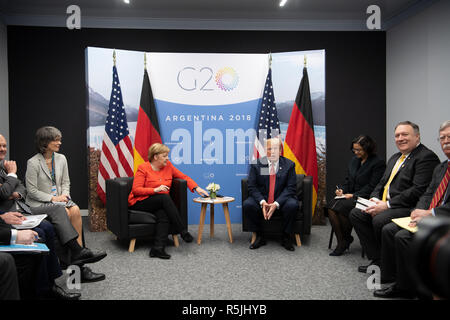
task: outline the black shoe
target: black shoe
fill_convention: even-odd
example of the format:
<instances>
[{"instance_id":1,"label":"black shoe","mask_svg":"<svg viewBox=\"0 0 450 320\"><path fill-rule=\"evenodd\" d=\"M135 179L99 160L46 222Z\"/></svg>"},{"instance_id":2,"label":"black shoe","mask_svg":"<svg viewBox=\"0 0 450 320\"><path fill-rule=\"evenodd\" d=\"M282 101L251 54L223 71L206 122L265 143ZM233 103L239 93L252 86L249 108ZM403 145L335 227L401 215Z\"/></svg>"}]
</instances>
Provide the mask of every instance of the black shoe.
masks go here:
<instances>
[{"instance_id":1,"label":"black shoe","mask_svg":"<svg viewBox=\"0 0 450 320\"><path fill-rule=\"evenodd\" d=\"M400 290L395 284L393 285L383 289L375 290L373 294L375 297L384 298L403 298L412 299L415 297L414 294L410 293L411 292Z\"/></svg>"},{"instance_id":2,"label":"black shoe","mask_svg":"<svg viewBox=\"0 0 450 320\"><path fill-rule=\"evenodd\" d=\"M72 265L76 265L80 266L87 263L94 263L99 261L103 259L107 255L105 251L95 252L94 252L87 248L83 248L78 255L74 256L71 263Z\"/></svg>"},{"instance_id":3,"label":"black shoe","mask_svg":"<svg viewBox=\"0 0 450 320\"><path fill-rule=\"evenodd\" d=\"M329 256L341 256L347 249L345 247L341 247L337 246L335 250L330 253Z\"/></svg>"},{"instance_id":4,"label":"black shoe","mask_svg":"<svg viewBox=\"0 0 450 320\"><path fill-rule=\"evenodd\" d=\"M343 241L342 245L338 245L334 251L329 254L331 256L338 256L342 255L345 251L349 250L350 245L353 241L354 240L352 236L350 236L347 240L343 240Z\"/></svg>"},{"instance_id":5,"label":"black shoe","mask_svg":"<svg viewBox=\"0 0 450 320\"><path fill-rule=\"evenodd\" d=\"M92 271L89 267L85 266L84 266L82 267L81 268L81 283L85 283L94 282L100 281L105 279L105 274L100 273L96 273Z\"/></svg>"},{"instance_id":6,"label":"black shoe","mask_svg":"<svg viewBox=\"0 0 450 320\"><path fill-rule=\"evenodd\" d=\"M290 251L294 251L295 249L292 242L291 237L290 235L284 235L282 241L282 245L286 250Z\"/></svg>"},{"instance_id":7,"label":"black shoe","mask_svg":"<svg viewBox=\"0 0 450 320\"><path fill-rule=\"evenodd\" d=\"M151 258L156 257L162 259L170 259L171 257L170 255L165 252L164 248L159 249L153 248L152 247L149 254Z\"/></svg>"},{"instance_id":8,"label":"black shoe","mask_svg":"<svg viewBox=\"0 0 450 320\"><path fill-rule=\"evenodd\" d=\"M367 270L369 266L374 265L380 266L380 262L375 260L373 261L371 261L371 263L367 265L363 266L359 266L358 269L358 271L363 273L367 273Z\"/></svg>"},{"instance_id":9,"label":"black shoe","mask_svg":"<svg viewBox=\"0 0 450 320\"><path fill-rule=\"evenodd\" d=\"M189 243L193 241L193 238L191 234L187 231L182 231L181 234L182 239L186 242Z\"/></svg>"},{"instance_id":10,"label":"black shoe","mask_svg":"<svg viewBox=\"0 0 450 320\"><path fill-rule=\"evenodd\" d=\"M253 250L253 249L257 249L262 246L266 245L266 241L261 235L257 235L255 240L253 244L251 244L249 248Z\"/></svg>"},{"instance_id":11,"label":"black shoe","mask_svg":"<svg viewBox=\"0 0 450 320\"><path fill-rule=\"evenodd\" d=\"M73 292L73 293L65 291L64 289L60 287L55 284L52 289L53 294L56 299L67 300L78 300L81 296L81 294L76 292Z\"/></svg>"}]
</instances>

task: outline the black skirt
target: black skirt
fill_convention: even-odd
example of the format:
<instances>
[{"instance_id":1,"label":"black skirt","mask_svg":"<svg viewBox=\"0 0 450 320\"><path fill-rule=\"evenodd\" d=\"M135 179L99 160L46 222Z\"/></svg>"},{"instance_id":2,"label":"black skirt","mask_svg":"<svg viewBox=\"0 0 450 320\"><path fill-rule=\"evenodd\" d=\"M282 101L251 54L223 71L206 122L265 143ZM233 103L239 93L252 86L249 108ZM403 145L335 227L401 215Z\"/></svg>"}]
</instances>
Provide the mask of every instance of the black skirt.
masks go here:
<instances>
[{"instance_id":1,"label":"black skirt","mask_svg":"<svg viewBox=\"0 0 450 320\"><path fill-rule=\"evenodd\" d=\"M332 210L338 214L341 214L347 217L352 209L355 207L356 203L356 199L352 198L348 199L333 199L329 206L327 207L331 210Z\"/></svg>"}]
</instances>

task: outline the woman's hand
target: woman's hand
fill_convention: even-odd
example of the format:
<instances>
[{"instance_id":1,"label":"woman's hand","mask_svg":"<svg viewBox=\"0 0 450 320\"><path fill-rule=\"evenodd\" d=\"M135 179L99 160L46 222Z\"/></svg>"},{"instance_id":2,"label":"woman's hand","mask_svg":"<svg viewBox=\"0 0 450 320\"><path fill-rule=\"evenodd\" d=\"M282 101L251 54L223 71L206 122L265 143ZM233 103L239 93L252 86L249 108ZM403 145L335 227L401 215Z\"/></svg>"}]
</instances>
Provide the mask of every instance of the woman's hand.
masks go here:
<instances>
[{"instance_id":1,"label":"woman's hand","mask_svg":"<svg viewBox=\"0 0 450 320\"><path fill-rule=\"evenodd\" d=\"M68 202L69 198L65 195L59 195L61 196L52 197L52 202Z\"/></svg>"},{"instance_id":2,"label":"woman's hand","mask_svg":"<svg viewBox=\"0 0 450 320\"><path fill-rule=\"evenodd\" d=\"M209 193L200 187L198 186L195 190L200 196L204 196L208 197L209 195Z\"/></svg>"},{"instance_id":3,"label":"woman's hand","mask_svg":"<svg viewBox=\"0 0 450 320\"><path fill-rule=\"evenodd\" d=\"M353 194L344 194L345 198L348 199L352 198L353 196Z\"/></svg>"},{"instance_id":4,"label":"woman's hand","mask_svg":"<svg viewBox=\"0 0 450 320\"><path fill-rule=\"evenodd\" d=\"M336 189L335 193L337 197L338 196L342 196L343 194L343 190L341 189Z\"/></svg>"},{"instance_id":5,"label":"woman's hand","mask_svg":"<svg viewBox=\"0 0 450 320\"><path fill-rule=\"evenodd\" d=\"M154 189L155 193L164 192L169 191L170 188L168 186L164 185L160 185L160 186Z\"/></svg>"}]
</instances>

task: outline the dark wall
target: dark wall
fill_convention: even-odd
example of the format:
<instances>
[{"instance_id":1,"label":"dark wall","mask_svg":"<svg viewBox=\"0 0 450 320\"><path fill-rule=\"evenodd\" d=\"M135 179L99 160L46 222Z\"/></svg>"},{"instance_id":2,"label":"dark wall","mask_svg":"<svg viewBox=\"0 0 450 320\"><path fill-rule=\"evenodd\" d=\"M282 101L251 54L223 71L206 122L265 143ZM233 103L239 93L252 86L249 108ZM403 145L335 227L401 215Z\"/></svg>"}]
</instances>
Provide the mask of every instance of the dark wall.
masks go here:
<instances>
[{"instance_id":1,"label":"dark wall","mask_svg":"<svg viewBox=\"0 0 450 320\"><path fill-rule=\"evenodd\" d=\"M87 208L88 190L88 172L86 138L87 124L85 75L85 47L92 46L140 51L177 52L260 53L326 49L327 194L331 196L335 185L342 182L345 175L345 169L350 156L349 145L352 138L362 133L367 133L377 140L380 157L385 158L386 117L385 32L293 32L241 31L199 31L92 29L70 30L63 28L53 28L8 26L9 95L10 107L10 158L18 161L20 178L25 175L26 160L34 154L34 135L37 128L48 124L57 127L63 132L63 145L61 150L68 158L73 198L81 208Z\"/></svg>"}]
</instances>

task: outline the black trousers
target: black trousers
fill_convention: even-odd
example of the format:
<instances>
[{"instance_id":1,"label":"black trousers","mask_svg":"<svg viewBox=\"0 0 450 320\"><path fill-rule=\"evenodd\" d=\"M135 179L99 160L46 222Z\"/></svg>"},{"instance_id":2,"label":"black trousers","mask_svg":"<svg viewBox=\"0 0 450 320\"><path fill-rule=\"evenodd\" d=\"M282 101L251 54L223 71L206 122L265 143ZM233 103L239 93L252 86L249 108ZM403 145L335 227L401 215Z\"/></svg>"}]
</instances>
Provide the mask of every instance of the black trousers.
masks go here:
<instances>
[{"instance_id":1,"label":"black trousers","mask_svg":"<svg viewBox=\"0 0 450 320\"><path fill-rule=\"evenodd\" d=\"M42 262L42 254L29 254L16 253L12 254L14 258L19 285L20 299L25 300L37 299L37 287L36 287L38 275L38 271L39 267Z\"/></svg>"},{"instance_id":2,"label":"black trousers","mask_svg":"<svg viewBox=\"0 0 450 320\"><path fill-rule=\"evenodd\" d=\"M381 276L382 280L395 281L398 288L403 291L413 292L415 288L413 277L410 271L411 265L410 245L413 239L413 233L399 227L395 223L391 222L383 227L382 232L381 266Z\"/></svg>"},{"instance_id":3,"label":"black trousers","mask_svg":"<svg viewBox=\"0 0 450 320\"><path fill-rule=\"evenodd\" d=\"M19 285L15 262L13 256L8 253L0 252L0 300L20 300Z\"/></svg>"},{"instance_id":4,"label":"black trousers","mask_svg":"<svg viewBox=\"0 0 450 320\"><path fill-rule=\"evenodd\" d=\"M174 225L175 233L180 233L188 228L183 223L177 208L169 194L158 194L157 195L153 195L137 203L130 207L132 209L152 213L156 216L157 223L156 224L156 229L154 245L155 248L160 248L164 247L166 243L170 225Z\"/></svg>"},{"instance_id":5,"label":"black trousers","mask_svg":"<svg viewBox=\"0 0 450 320\"><path fill-rule=\"evenodd\" d=\"M248 219L248 229L253 232L261 232L262 222L264 219L261 206L252 197L248 197L243 203L243 210L244 214ZM294 198L289 198L282 206L274 212L273 217L278 215L282 217L282 230L279 232L284 232L288 234L293 234L293 227L298 209L298 201Z\"/></svg>"},{"instance_id":6,"label":"black trousers","mask_svg":"<svg viewBox=\"0 0 450 320\"><path fill-rule=\"evenodd\" d=\"M373 218L371 215L355 208L350 213L350 220L360 240L362 247L370 260L379 261L381 258L381 230L386 224L391 223L391 219L396 218L405 217L410 215L410 209L406 208L388 209L380 213Z\"/></svg>"}]
</instances>

